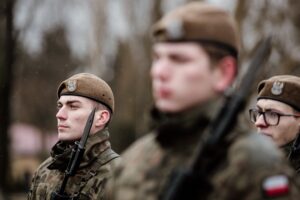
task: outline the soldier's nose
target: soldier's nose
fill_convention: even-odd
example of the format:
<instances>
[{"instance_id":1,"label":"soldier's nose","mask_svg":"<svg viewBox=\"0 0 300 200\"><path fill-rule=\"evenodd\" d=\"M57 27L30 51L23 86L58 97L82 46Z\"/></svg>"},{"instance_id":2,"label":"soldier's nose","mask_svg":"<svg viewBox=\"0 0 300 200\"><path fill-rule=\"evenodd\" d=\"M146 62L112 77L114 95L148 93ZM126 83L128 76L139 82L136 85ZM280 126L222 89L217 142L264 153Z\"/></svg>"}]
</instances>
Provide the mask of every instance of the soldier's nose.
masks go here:
<instances>
[{"instance_id":1,"label":"soldier's nose","mask_svg":"<svg viewBox=\"0 0 300 200\"><path fill-rule=\"evenodd\" d=\"M56 118L62 120L62 119L66 119L66 113L64 108L63 107L59 109L56 114Z\"/></svg>"},{"instance_id":2,"label":"soldier's nose","mask_svg":"<svg viewBox=\"0 0 300 200\"><path fill-rule=\"evenodd\" d=\"M255 121L255 126L258 127L267 126L267 124L264 119L263 115L259 115L257 118L256 123Z\"/></svg>"},{"instance_id":3,"label":"soldier's nose","mask_svg":"<svg viewBox=\"0 0 300 200\"><path fill-rule=\"evenodd\" d=\"M165 80L169 79L171 71L169 65L167 61L162 60L160 61L155 62L157 63L152 64L151 70L150 72L152 79L158 79L162 81L167 81Z\"/></svg>"}]
</instances>

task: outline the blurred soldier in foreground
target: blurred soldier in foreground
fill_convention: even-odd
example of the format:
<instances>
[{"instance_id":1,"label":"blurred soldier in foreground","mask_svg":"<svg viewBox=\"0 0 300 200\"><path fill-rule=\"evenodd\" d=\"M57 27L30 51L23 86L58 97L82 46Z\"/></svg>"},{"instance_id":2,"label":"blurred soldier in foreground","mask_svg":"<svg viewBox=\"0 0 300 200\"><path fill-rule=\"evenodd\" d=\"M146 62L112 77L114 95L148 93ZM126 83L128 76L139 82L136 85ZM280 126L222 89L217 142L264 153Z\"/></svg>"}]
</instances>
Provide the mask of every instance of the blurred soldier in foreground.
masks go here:
<instances>
[{"instance_id":1,"label":"blurred soldier in foreground","mask_svg":"<svg viewBox=\"0 0 300 200\"><path fill-rule=\"evenodd\" d=\"M112 167L116 164L118 156L111 148L109 140L108 124L114 111L114 99L112 91L108 84L93 74L81 73L73 76L62 82L59 86L57 92L58 97L57 106L58 110L56 115L59 141L53 147L49 158L40 165L33 178L31 188L29 192L28 199L32 200L53 199L57 199L50 196L59 190L62 184L75 142L81 139L87 119L92 110L96 109L92 125L90 129L90 135L87 140L84 153L81 160L76 174L70 178L66 185L65 192L69 199L83 199L94 200L103 199L104 188L104 184L111 175Z\"/></svg>"},{"instance_id":2,"label":"blurred soldier in foreground","mask_svg":"<svg viewBox=\"0 0 300 200\"><path fill-rule=\"evenodd\" d=\"M165 193L174 182L170 181L173 170L189 166L195 152L197 144L203 139L205 130L221 106L224 92L228 89L234 80L237 73L238 35L234 19L225 11L217 7L205 3L193 2L179 8L169 13L156 23L153 28L153 35L155 42L153 49L153 60L151 70L152 85L155 107L152 113L153 118L156 123L156 130L138 140L123 153L123 161L109 182L108 199L127 200L145 200L164 199ZM266 199L298 199L292 178L294 172L284 163L282 155L276 150L276 146L264 136L257 134L248 134L236 130L229 134L226 139L230 144L229 148L216 146L215 149L226 153L215 165L215 171L211 176L203 178L208 182L196 184L202 177L194 177L194 188L195 197L185 197L179 199L251 200Z\"/></svg>"},{"instance_id":3,"label":"blurred soldier in foreground","mask_svg":"<svg viewBox=\"0 0 300 200\"><path fill-rule=\"evenodd\" d=\"M258 86L258 93L256 107L249 110L250 118L257 128L260 133L269 137L276 143L276 145L282 148L291 162L292 166L296 169L297 173L300 173L300 140L299 136L300 124L300 78L292 75L277 75L279 76L274 76L266 80L261 81Z\"/></svg>"}]
</instances>

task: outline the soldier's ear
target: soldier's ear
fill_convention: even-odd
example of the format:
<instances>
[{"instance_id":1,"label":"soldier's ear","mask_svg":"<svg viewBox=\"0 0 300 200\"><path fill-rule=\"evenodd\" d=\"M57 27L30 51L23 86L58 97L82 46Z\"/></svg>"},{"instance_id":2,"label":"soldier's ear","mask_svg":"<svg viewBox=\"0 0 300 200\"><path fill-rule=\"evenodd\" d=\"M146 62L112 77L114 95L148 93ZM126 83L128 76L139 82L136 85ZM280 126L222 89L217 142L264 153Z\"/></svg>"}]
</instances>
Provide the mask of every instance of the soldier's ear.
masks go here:
<instances>
[{"instance_id":1,"label":"soldier's ear","mask_svg":"<svg viewBox=\"0 0 300 200\"><path fill-rule=\"evenodd\" d=\"M222 58L219 62L215 69L216 79L215 86L215 90L218 92L222 93L231 85L234 80L236 75L236 71L237 67L236 60L234 57L230 56L225 56L227 57Z\"/></svg>"},{"instance_id":2,"label":"soldier's ear","mask_svg":"<svg viewBox=\"0 0 300 200\"><path fill-rule=\"evenodd\" d=\"M109 121L110 117L110 113L109 111L104 109L105 110L100 110L96 111L94 121L94 123L96 127L100 127L105 126L108 121Z\"/></svg>"}]
</instances>

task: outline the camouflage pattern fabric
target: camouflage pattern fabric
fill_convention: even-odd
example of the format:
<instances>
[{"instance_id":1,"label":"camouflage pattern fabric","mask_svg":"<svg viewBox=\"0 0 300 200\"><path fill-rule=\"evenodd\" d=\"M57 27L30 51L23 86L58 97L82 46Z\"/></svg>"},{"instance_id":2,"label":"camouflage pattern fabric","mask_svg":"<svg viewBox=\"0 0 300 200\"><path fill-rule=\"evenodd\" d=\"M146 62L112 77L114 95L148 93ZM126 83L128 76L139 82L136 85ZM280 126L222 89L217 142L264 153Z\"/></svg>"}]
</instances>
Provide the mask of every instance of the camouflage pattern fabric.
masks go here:
<instances>
[{"instance_id":1,"label":"camouflage pattern fabric","mask_svg":"<svg viewBox=\"0 0 300 200\"><path fill-rule=\"evenodd\" d=\"M65 190L72 198L82 200L96 200L103 199L104 187L105 183L111 176L112 169L116 166L119 161L119 155L112 151L110 147L110 142L108 141L109 135L108 130L103 130L89 137L86 146L86 150L84 154L83 159L75 176L71 177L68 182ZM50 157L40 165L34 175L29 193L28 194L28 200L49 200L53 191L57 191L61 185L64 177L64 172L67 166L71 152L72 146L63 142L58 142L52 149Z\"/></svg>"},{"instance_id":2,"label":"camouflage pattern fabric","mask_svg":"<svg viewBox=\"0 0 300 200\"><path fill-rule=\"evenodd\" d=\"M212 102L201 110L200 115L193 115L200 110L189 112L183 116L176 117L170 120L166 118L159 118L160 126L153 132L139 139L122 154L122 163L116 170L112 179L110 179L107 190L107 199L114 200L152 200L161 199L163 192L173 170L187 166L190 162L198 141L203 137L203 133L205 129L213 109L218 107L216 102ZM257 134L246 134L236 129L227 139L232 141L231 145L224 160L220 162L215 173L209 180L212 185L212 192L209 193L207 198L199 197L194 199L223 200L256 200L271 199L284 200L299 199L298 184L294 179L294 171L288 167L284 161L283 156L269 139ZM276 186L276 181L281 182L285 183L285 192L280 193L269 193L270 186Z\"/></svg>"}]
</instances>

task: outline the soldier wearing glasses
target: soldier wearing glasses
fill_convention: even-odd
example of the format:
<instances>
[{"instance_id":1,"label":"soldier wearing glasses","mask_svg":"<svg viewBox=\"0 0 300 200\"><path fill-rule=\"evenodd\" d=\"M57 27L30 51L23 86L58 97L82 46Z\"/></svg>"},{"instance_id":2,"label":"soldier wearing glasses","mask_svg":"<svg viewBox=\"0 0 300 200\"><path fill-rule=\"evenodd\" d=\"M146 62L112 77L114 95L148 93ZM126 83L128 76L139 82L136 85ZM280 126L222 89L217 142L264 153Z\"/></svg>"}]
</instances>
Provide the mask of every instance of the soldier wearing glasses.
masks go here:
<instances>
[{"instance_id":1,"label":"soldier wearing glasses","mask_svg":"<svg viewBox=\"0 0 300 200\"><path fill-rule=\"evenodd\" d=\"M256 108L249 110L250 118L257 128L260 133L269 137L276 143L276 145L283 149L291 163L298 173L300 173L300 139L299 135L300 123L300 77L289 75L280 75L278 76L274 76L266 80L261 81L258 86L258 94Z\"/></svg>"}]
</instances>

